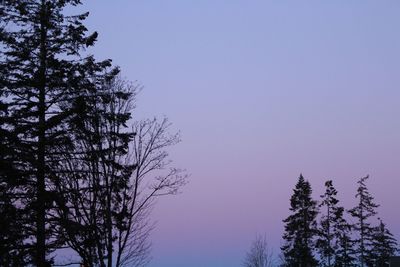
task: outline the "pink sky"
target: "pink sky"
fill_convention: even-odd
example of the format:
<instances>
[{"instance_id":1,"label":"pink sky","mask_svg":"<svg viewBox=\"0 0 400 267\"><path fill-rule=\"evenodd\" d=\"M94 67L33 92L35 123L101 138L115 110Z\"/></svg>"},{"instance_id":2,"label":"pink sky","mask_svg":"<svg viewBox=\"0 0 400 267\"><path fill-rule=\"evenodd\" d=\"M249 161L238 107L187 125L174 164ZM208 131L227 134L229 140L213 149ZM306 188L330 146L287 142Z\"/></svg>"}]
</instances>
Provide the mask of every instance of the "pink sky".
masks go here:
<instances>
[{"instance_id":1,"label":"pink sky","mask_svg":"<svg viewBox=\"0 0 400 267\"><path fill-rule=\"evenodd\" d=\"M139 96L137 118L167 115L182 134L182 143L175 147L171 154L176 166L186 168L191 175L190 182L178 196L161 199L152 215L158 223L152 237L154 247L151 267L236 267L240 266L251 241L257 233L266 234L271 245L278 255L283 227L282 221L288 214L290 195L300 173L311 181L316 199L322 192L325 179L333 179L343 205L350 209L355 202L356 179L370 173L369 189L380 206L379 214L396 236L400 239L400 218L397 205L400 201L400 43L399 22L400 1L209 1L98 1L86 4L83 9L90 10L89 27L99 31L99 42L94 52L98 59L112 58L129 80L138 80L145 88Z\"/></svg>"}]
</instances>

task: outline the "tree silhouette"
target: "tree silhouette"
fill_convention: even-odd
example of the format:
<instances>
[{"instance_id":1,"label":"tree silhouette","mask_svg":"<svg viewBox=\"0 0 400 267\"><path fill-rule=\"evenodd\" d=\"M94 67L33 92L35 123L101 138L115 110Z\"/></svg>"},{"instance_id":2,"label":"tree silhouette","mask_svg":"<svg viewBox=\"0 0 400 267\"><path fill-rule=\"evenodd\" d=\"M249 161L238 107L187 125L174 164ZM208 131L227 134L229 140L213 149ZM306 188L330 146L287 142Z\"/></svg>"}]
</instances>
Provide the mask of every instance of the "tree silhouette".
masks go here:
<instances>
[{"instance_id":1,"label":"tree silhouette","mask_svg":"<svg viewBox=\"0 0 400 267\"><path fill-rule=\"evenodd\" d=\"M386 264L389 260L390 257L394 256L398 250L397 246L397 242L393 235L387 228L383 222L379 217L379 225L373 229L372 248L372 252L375 266L382 267L386 266Z\"/></svg>"},{"instance_id":2,"label":"tree silhouette","mask_svg":"<svg viewBox=\"0 0 400 267\"><path fill-rule=\"evenodd\" d=\"M245 267L272 267L273 265L273 258L272 251L269 249L266 237L262 237L259 235L257 235L251 246L250 250L246 255L243 265Z\"/></svg>"},{"instance_id":3,"label":"tree silhouette","mask_svg":"<svg viewBox=\"0 0 400 267\"><path fill-rule=\"evenodd\" d=\"M285 231L283 238L285 242L281 249L283 253L283 258L286 266L299 266L304 267L313 266L317 266L318 263L313 254L313 251L315 247L315 243L314 238L317 233L317 225L316 218L318 213L316 201L312 200L312 191L310 183L304 179L303 175L300 175L290 200L290 211L293 213L283 221L285 224Z\"/></svg>"},{"instance_id":4,"label":"tree silhouette","mask_svg":"<svg viewBox=\"0 0 400 267\"><path fill-rule=\"evenodd\" d=\"M114 79L100 86L96 94L83 95L81 100L74 102L74 108L80 110L70 121L70 128L74 131L73 138L76 152L72 158L70 153L65 153L62 163L65 171L59 183L55 184L54 191L61 192L57 199L58 207L57 211L61 225L61 232L69 246L75 250L81 257L85 266L112 266L113 260L113 228L115 224L115 217L120 216L117 212L119 208L124 188L135 166L125 161L129 143L133 136L133 133L125 131L127 121L131 118L132 98L135 93L135 88L120 86L115 86L119 80Z\"/></svg>"},{"instance_id":5,"label":"tree silhouette","mask_svg":"<svg viewBox=\"0 0 400 267\"><path fill-rule=\"evenodd\" d=\"M21 169L21 161L19 158L24 154L18 141L13 134L5 125L8 119L8 113L6 107L0 98L0 189L0 266L20 266L28 264L33 258L28 245L24 244L24 238L27 234L24 225L25 219L28 219L23 207L19 204L19 200L17 196L20 184L25 182L25 174Z\"/></svg>"},{"instance_id":6,"label":"tree silhouette","mask_svg":"<svg viewBox=\"0 0 400 267\"><path fill-rule=\"evenodd\" d=\"M341 214L337 211L341 207L337 207L338 201L336 197L338 191L333 187L332 180L330 180L325 183L326 190L324 194L325 195L321 195L322 200L319 206L326 208L325 212L320 221L319 234L317 242L317 247L320 252L323 266L332 266L333 261L336 248L334 242L336 237L336 233L334 231L334 225L337 220L342 218L337 218L336 216Z\"/></svg>"},{"instance_id":7,"label":"tree silhouette","mask_svg":"<svg viewBox=\"0 0 400 267\"><path fill-rule=\"evenodd\" d=\"M356 249L360 263L361 267L366 265L371 266L373 258L371 248L373 240L373 228L369 220L377 214L376 209L379 205L375 204L372 195L370 194L366 185L366 181L370 177L368 176L362 178L357 182L359 186L357 190L356 198L358 198L358 205L355 207L349 210L349 213L357 220L353 226L358 235L358 239L356 239L357 248Z\"/></svg>"},{"instance_id":8,"label":"tree silhouette","mask_svg":"<svg viewBox=\"0 0 400 267\"><path fill-rule=\"evenodd\" d=\"M28 219L19 222L24 238L23 246L35 252L34 264L38 266L48 266L52 261L45 256L53 249L62 246L63 242L56 234L60 224L53 216L53 207L56 202L57 193L51 190L58 181L63 170L62 158L66 151L74 151L69 122L75 112L80 112L72 107L73 103L84 100L80 95L95 93L98 84L115 76L117 69L107 73L106 69L110 66L110 61L96 62L92 56L83 56L81 52L86 48L93 45L98 33L87 35L87 29L82 23L89 13L73 16L66 16L63 11L66 6L80 4L79 0L5 0L0 3L1 46L0 63L0 80L2 119L2 129L7 131L18 146L16 151L19 164L13 164L14 172L23 174L18 184L12 186L13 199L10 203L18 203L17 209L2 209L2 217L15 217L15 219ZM13 211L24 210L24 216L12 215ZM10 189L10 180L6 180Z\"/></svg>"},{"instance_id":9,"label":"tree silhouette","mask_svg":"<svg viewBox=\"0 0 400 267\"><path fill-rule=\"evenodd\" d=\"M325 193L321 196L322 200L319 206L325 211L320 221L318 234L317 245L321 260L321 264L325 266L351 266L354 260L352 256L353 254L351 235L351 227L344 218L344 208L338 205L340 201L336 198L337 194L337 191L333 185L332 180L328 180L325 184L326 189Z\"/></svg>"},{"instance_id":10,"label":"tree silhouette","mask_svg":"<svg viewBox=\"0 0 400 267\"><path fill-rule=\"evenodd\" d=\"M169 135L168 130L169 124L166 119L160 123L156 120L147 120L133 123L132 129L127 126L135 105L136 87L117 77L97 91L102 93L97 96L89 95L81 108L86 110L73 118L76 148L80 153L71 158L66 154L65 163L67 167L62 183L58 184L57 192L62 192L58 212L62 226L62 232L69 246L79 254L85 266L142 266L147 262L150 246L148 238L152 226L148 217L153 201L157 196L176 193L179 187L184 184L185 177L178 169L164 170L169 164L168 154L165 149L179 142L179 135Z\"/></svg>"},{"instance_id":11,"label":"tree silhouette","mask_svg":"<svg viewBox=\"0 0 400 267\"><path fill-rule=\"evenodd\" d=\"M337 249L335 254L335 262L334 266L339 267L347 267L356 266L356 252L354 248L354 242L352 234L352 225L345 220L339 220L339 223L336 224L336 230L338 235L336 242ZM343 212L345 212L341 209L336 212L342 213L336 217L343 217Z\"/></svg>"},{"instance_id":12,"label":"tree silhouette","mask_svg":"<svg viewBox=\"0 0 400 267\"><path fill-rule=\"evenodd\" d=\"M183 170L171 167L171 162L167 149L181 141L178 133L174 134L169 133L171 125L167 119L160 120L154 119L151 120L147 119L133 123L132 130L135 134L131 143L128 155L131 162L136 166L129 180L129 184L124 193L127 197L123 200L122 209L127 211L127 221L123 222L124 227L118 228L117 251L117 266L141 266L143 258L136 256L138 252L145 251L144 242L149 230L146 216L151 209L152 205L159 197L177 194L179 189L185 184L188 176ZM142 259L138 263L137 259Z\"/></svg>"}]
</instances>

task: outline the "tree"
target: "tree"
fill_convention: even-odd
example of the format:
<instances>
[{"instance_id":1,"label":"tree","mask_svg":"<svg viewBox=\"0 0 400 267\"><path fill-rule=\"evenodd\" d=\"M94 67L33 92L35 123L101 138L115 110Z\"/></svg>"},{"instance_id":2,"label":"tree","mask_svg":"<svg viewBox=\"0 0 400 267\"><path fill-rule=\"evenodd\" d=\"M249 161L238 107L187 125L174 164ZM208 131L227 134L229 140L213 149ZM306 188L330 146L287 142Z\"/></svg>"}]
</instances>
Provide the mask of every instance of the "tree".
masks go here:
<instances>
[{"instance_id":1,"label":"tree","mask_svg":"<svg viewBox=\"0 0 400 267\"><path fill-rule=\"evenodd\" d=\"M82 23L89 13L73 16L66 16L62 11L67 5L79 5L81 0L5 0L0 2L0 91L2 110L2 129L6 129L19 148L17 152L18 164L14 164L16 172L23 173L20 182L12 188L13 199L8 203L18 203L17 210L24 210L24 218L16 214L14 219L20 219L21 232L24 233L23 246L35 254L34 264L38 266L49 266L52 260L45 257L54 249L63 245L63 241L55 234L60 223L52 216L57 193L50 191L60 178L60 173L64 172L60 163L61 157L67 151L74 151L69 122L74 113L79 112L73 108L73 103L83 99L79 95L95 93L98 84L115 76L118 70L106 71L111 65L111 61L96 62L92 56L82 56L82 50L93 45L97 37L97 33L87 35L87 29ZM12 209L2 209L2 216L10 217Z\"/></svg>"},{"instance_id":2,"label":"tree","mask_svg":"<svg viewBox=\"0 0 400 267\"><path fill-rule=\"evenodd\" d=\"M343 218L337 218L336 216L341 214L337 212L339 208L337 205L339 201L336 199L337 191L333 186L331 179L325 183L326 190L324 194L325 195L321 195L322 200L319 207L326 207L326 213L322 217L320 221L319 233L317 243L317 247L320 252L322 262L320 262L326 266L332 266L332 264L336 248L334 242L336 237L336 233L334 231L333 226L337 220Z\"/></svg>"},{"instance_id":3,"label":"tree","mask_svg":"<svg viewBox=\"0 0 400 267\"><path fill-rule=\"evenodd\" d=\"M312 191L310 183L304 179L303 175L300 175L290 200L290 211L293 213L283 221L285 224L285 232L283 236L285 243L281 248L284 260L286 266L298 266L302 267L317 266L318 263L313 254L313 250L315 249L314 238L317 232L317 225L316 218L318 213L317 204L311 197Z\"/></svg>"},{"instance_id":4,"label":"tree","mask_svg":"<svg viewBox=\"0 0 400 267\"><path fill-rule=\"evenodd\" d=\"M370 266L372 263L372 258L373 258L371 249L373 238L373 228L369 220L377 214L376 209L379 205L375 204L373 198L369 192L367 187L366 182L369 177L368 175L362 178L357 182L359 186L358 185L357 191L356 198L358 198L358 205L348 211L356 220L356 223L353 225L354 229L358 234L358 238L359 239L355 240L357 245L356 252L357 252L361 267L366 265Z\"/></svg>"},{"instance_id":5,"label":"tree","mask_svg":"<svg viewBox=\"0 0 400 267\"><path fill-rule=\"evenodd\" d=\"M246 267L272 267L273 265L273 255L271 250L269 249L266 237L262 237L259 235L257 235L251 246L250 250L246 255L243 266Z\"/></svg>"},{"instance_id":6,"label":"tree","mask_svg":"<svg viewBox=\"0 0 400 267\"><path fill-rule=\"evenodd\" d=\"M318 237L316 245L320 255L321 263L325 266L350 266L354 260L352 257L353 252L352 250L351 229L344 217L344 208L339 205L339 201L336 197L337 195L337 191L333 185L332 180L328 180L325 184L326 189L324 194L321 196L322 200L319 206L321 208L325 208L325 212L320 221L319 226Z\"/></svg>"},{"instance_id":7,"label":"tree","mask_svg":"<svg viewBox=\"0 0 400 267\"><path fill-rule=\"evenodd\" d=\"M379 225L374 228L373 234L372 249L373 259L375 266L380 267L384 267L389 260L389 258L395 255L398 250L397 246L397 242L393 235L387 228L383 222L379 217Z\"/></svg>"},{"instance_id":8,"label":"tree","mask_svg":"<svg viewBox=\"0 0 400 267\"><path fill-rule=\"evenodd\" d=\"M135 94L135 88L120 86L116 86L120 80L114 79L102 85L97 94L83 95L81 100L73 104L80 110L70 121L74 133L73 138L76 152L72 158L70 153L65 153L61 164L65 166L65 172L62 179L55 186L54 191L61 193L57 199L58 207L57 211L61 225L61 232L69 246L75 250L81 257L85 266L112 266L113 260L113 230L115 218L121 215L117 214L129 176L135 166L124 161L133 133L125 131L127 121L131 118L130 112L132 108L132 98Z\"/></svg>"},{"instance_id":9,"label":"tree","mask_svg":"<svg viewBox=\"0 0 400 267\"><path fill-rule=\"evenodd\" d=\"M137 87L117 78L104 85L100 96L89 95L83 108L90 112L81 112L75 119L76 147L83 152L71 159L67 153L64 163L70 168L56 191L62 192L58 212L63 224L63 233L67 242L80 256L85 266L142 266L147 262L150 246L148 238L152 226L148 217L154 199L158 196L176 193L179 187L184 184L186 176L176 169L164 170L170 163L166 149L179 141L179 135L168 135L169 124L166 119L160 123L156 120L149 120L133 123L131 130L127 125L133 111Z\"/></svg>"},{"instance_id":10,"label":"tree","mask_svg":"<svg viewBox=\"0 0 400 267\"><path fill-rule=\"evenodd\" d=\"M354 245L355 241L353 240L352 233L352 225L345 220L339 220L339 223L337 223L336 228L338 236L337 237L336 244L337 248L335 258L335 267L348 267L357 266L355 257L356 253L354 249ZM342 213L336 217L343 217L344 210L341 209L336 212Z\"/></svg>"},{"instance_id":11,"label":"tree","mask_svg":"<svg viewBox=\"0 0 400 267\"><path fill-rule=\"evenodd\" d=\"M31 260L32 256L24 245L24 241L25 229L23 224L24 218L24 211L20 206L15 196L19 184L23 180L24 174L18 170L19 161L17 157L19 148L17 140L13 136L8 129L4 127L7 115L5 109L0 109L0 266L20 266L25 265ZM5 108L2 104L0 99L0 107Z\"/></svg>"},{"instance_id":12,"label":"tree","mask_svg":"<svg viewBox=\"0 0 400 267\"><path fill-rule=\"evenodd\" d=\"M169 131L172 124L165 118L160 121L156 119L138 121L133 124L132 130L135 134L130 147L129 158L136 167L129 180L129 185L124 193L128 196L124 199L121 209L127 211L127 221L125 227L118 228L117 253L117 266L139 266L136 254L146 248L142 246L148 231L146 217L152 205L159 197L177 194L179 190L186 182L188 175L182 170L170 166L172 162L169 158L168 149L180 142L180 138L179 133L171 134Z\"/></svg>"}]
</instances>

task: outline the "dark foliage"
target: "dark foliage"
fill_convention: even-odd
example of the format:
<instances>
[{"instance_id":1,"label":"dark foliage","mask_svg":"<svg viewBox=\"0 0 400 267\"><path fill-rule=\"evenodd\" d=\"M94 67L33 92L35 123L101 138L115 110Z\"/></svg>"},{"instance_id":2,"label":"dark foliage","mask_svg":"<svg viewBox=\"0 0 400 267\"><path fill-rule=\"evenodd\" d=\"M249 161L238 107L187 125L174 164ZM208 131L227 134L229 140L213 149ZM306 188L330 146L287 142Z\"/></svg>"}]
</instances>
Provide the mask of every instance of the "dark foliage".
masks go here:
<instances>
[{"instance_id":1,"label":"dark foliage","mask_svg":"<svg viewBox=\"0 0 400 267\"><path fill-rule=\"evenodd\" d=\"M317 233L317 223L316 218L318 213L316 201L311 198L312 190L309 182L305 180L301 174L292 195L290 202L290 211L293 213L283 221L285 224L285 231L283 238L285 243L281 248L285 266L317 266L318 262L314 256L313 251L315 248L315 237Z\"/></svg>"},{"instance_id":2,"label":"dark foliage","mask_svg":"<svg viewBox=\"0 0 400 267\"><path fill-rule=\"evenodd\" d=\"M97 32L87 36L87 30L81 22L89 15L65 16L63 10L67 5L80 5L80 0L5 0L0 3L0 42L1 50L0 59L1 133L4 138L2 144L2 165L6 165L0 177L2 200L1 214L3 230L11 234L18 227L19 235L9 234L14 238L8 238L5 247L11 255L38 266L48 266L53 261L46 256L53 250L63 245L65 241L58 235L60 223L54 212L54 207L58 205L57 198L58 192L54 191L61 178L60 174L65 172L64 156L66 152L76 151L70 126L73 119L79 114L87 99L83 96L94 94L99 86L116 75L117 69L107 73L106 69L110 66L110 61L96 62L92 56L84 56L82 51L95 43ZM10 221L17 222L10 225Z\"/></svg>"},{"instance_id":3,"label":"dark foliage","mask_svg":"<svg viewBox=\"0 0 400 267\"><path fill-rule=\"evenodd\" d=\"M357 182L359 186L357 190L356 198L358 198L358 205L348 211L354 217L356 221L353 226L354 230L358 237L356 240L356 250L357 254L361 267L366 266L371 266L373 263L372 245L374 228L371 224L370 219L374 217L377 214L376 209L379 205L374 203L374 199L371 194L370 194L366 185L366 180L370 177L368 176L362 178Z\"/></svg>"},{"instance_id":4,"label":"dark foliage","mask_svg":"<svg viewBox=\"0 0 400 267\"><path fill-rule=\"evenodd\" d=\"M320 221L317 242L317 246L321 260L321 265L326 266L353 266L355 260L353 256L354 252L353 247L353 242L351 238L351 227L344 218L344 208L339 205L339 201L337 198L337 191L333 185L332 179L325 183L326 191L321 197L322 199L320 206L323 210L323 214Z\"/></svg>"},{"instance_id":5,"label":"dark foliage","mask_svg":"<svg viewBox=\"0 0 400 267\"><path fill-rule=\"evenodd\" d=\"M386 226L380 218L379 220L380 222L378 226L374 228L373 232L372 245L372 252L374 265L378 267L382 267L387 266L386 264L389 260L390 257L395 256L398 251L397 242L392 233L388 230Z\"/></svg>"}]
</instances>

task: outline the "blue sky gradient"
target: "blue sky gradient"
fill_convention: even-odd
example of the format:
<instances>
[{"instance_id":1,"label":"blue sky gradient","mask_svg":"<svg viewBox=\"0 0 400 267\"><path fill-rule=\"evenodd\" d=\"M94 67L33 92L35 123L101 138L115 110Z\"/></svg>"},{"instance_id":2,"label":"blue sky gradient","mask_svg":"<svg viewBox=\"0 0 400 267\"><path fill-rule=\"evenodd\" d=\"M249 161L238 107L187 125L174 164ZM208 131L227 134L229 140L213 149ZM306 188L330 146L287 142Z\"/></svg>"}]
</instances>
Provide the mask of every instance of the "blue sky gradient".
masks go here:
<instances>
[{"instance_id":1,"label":"blue sky gradient","mask_svg":"<svg viewBox=\"0 0 400 267\"><path fill-rule=\"evenodd\" d=\"M219 0L187 1L123 0L117 1L87 1L79 10L89 10L88 28L99 31L99 43L91 52L99 59L110 58L121 67L123 76L145 86L139 97L136 119L166 115L181 132L183 141L170 152L176 166L186 168L191 175L190 182L179 196L160 199L152 215L158 223L153 235L153 260L149 267L239 267L256 233L266 234L274 252L278 255L283 227L282 220L288 215L289 199L299 174L303 174L312 184L316 199L322 192L325 179L333 179L343 205L350 209L355 203L356 179L370 173L369 188L380 206L379 214L396 236L400 239L400 218L398 211L400 180L400 35L400 1L260 1Z\"/></svg>"}]
</instances>

